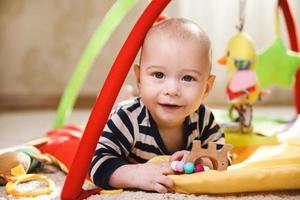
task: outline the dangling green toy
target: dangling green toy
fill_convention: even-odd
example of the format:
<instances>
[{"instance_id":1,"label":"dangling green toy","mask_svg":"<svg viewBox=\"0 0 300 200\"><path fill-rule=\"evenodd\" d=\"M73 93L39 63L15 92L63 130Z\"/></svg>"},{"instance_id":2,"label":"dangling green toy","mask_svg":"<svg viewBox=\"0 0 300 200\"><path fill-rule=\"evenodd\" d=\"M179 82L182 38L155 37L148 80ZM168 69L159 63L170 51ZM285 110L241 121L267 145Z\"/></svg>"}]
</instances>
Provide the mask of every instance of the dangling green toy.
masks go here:
<instances>
[{"instance_id":1,"label":"dangling green toy","mask_svg":"<svg viewBox=\"0 0 300 200\"><path fill-rule=\"evenodd\" d=\"M275 32L276 36L269 46L259 51L258 52L256 70L259 80L262 86L269 86L273 84L280 85L278 86L288 87L292 86L297 69L300 67L300 54L292 51L286 48L282 40L279 35L279 14L278 9L275 18Z\"/></svg>"}]
</instances>

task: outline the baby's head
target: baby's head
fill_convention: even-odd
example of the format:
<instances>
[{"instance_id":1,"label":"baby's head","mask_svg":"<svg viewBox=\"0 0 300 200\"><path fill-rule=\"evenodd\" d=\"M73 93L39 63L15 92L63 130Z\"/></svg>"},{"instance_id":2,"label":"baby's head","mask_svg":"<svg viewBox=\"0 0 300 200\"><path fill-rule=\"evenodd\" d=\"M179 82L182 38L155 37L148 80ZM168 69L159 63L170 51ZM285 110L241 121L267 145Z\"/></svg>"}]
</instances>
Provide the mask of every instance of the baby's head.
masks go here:
<instances>
[{"instance_id":1,"label":"baby's head","mask_svg":"<svg viewBox=\"0 0 300 200\"><path fill-rule=\"evenodd\" d=\"M193 22L189 20L180 18L179 19L173 18L164 21L158 24L153 26L148 32L145 38L142 48L140 60L140 66L149 65L149 60L151 61L151 65L155 61L153 57L157 57L157 50L171 50L167 52L164 52L172 54L169 56L175 56L177 54L181 57L187 54L180 56L182 51L186 51L190 54L186 58L191 61L186 61L182 57L182 62L188 63L192 62L191 65L199 65L200 70L208 75L211 69L211 45L210 40L206 34L198 25Z\"/></svg>"},{"instance_id":2,"label":"baby's head","mask_svg":"<svg viewBox=\"0 0 300 200\"><path fill-rule=\"evenodd\" d=\"M141 97L147 108L149 109L155 120L163 123L167 122L171 125L173 124L182 123L185 117L196 111L201 103L203 98L207 96L213 84L215 77L210 74L211 70L211 44L209 39L205 32L196 24L186 19L168 19L152 27L148 32L143 43L140 60L140 65L135 65L135 72Z\"/></svg>"}]
</instances>

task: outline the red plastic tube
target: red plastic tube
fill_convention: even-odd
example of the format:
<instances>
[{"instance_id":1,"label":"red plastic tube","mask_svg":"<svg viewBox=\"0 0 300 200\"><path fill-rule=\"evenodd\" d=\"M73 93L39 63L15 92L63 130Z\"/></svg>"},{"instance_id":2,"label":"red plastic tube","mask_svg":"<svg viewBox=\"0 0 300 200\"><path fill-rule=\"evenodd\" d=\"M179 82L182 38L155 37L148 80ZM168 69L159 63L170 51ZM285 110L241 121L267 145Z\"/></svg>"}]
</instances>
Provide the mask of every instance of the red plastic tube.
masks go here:
<instances>
[{"instance_id":1,"label":"red plastic tube","mask_svg":"<svg viewBox=\"0 0 300 200\"><path fill-rule=\"evenodd\" d=\"M284 16L288 32L291 50L298 52L300 52L300 37L299 30L295 22L295 18L288 0L279 0L278 2L278 6L282 9ZM294 100L297 114L300 114L300 70L299 68L296 74L294 89Z\"/></svg>"},{"instance_id":2,"label":"red plastic tube","mask_svg":"<svg viewBox=\"0 0 300 200\"><path fill-rule=\"evenodd\" d=\"M88 191L83 191L82 186L87 175L90 164L99 138L105 125L117 96L135 58L141 46L147 32L160 14L171 0L153 0L145 10L135 25L120 51L112 67L96 101L91 113L83 135L66 179L61 195L61 200L70 200L86 198Z\"/></svg>"}]
</instances>

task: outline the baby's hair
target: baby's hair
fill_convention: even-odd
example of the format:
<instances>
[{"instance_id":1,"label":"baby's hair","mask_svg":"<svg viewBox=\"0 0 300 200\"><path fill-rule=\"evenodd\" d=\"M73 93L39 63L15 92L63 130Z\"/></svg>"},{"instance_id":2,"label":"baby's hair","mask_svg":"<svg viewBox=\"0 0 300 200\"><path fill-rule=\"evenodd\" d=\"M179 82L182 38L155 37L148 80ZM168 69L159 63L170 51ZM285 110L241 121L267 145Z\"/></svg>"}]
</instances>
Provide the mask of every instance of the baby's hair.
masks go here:
<instances>
[{"instance_id":1,"label":"baby's hair","mask_svg":"<svg viewBox=\"0 0 300 200\"><path fill-rule=\"evenodd\" d=\"M187 19L181 18L172 18L161 21L150 28L145 38L143 46L145 44L152 34L163 34L171 36L169 37L174 37L179 40L185 40L190 38L195 39L201 42L201 46L208 51L209 55L209 73L210 75L211 67L211 43L209 38L205 32L202 28L192 21ZM141 55L142 57L142 53L141 51Z\"/></svg>"},{"instance_id":2,"label":"baby's hair","mask_svg":"<svg viewBox=\"0 0 300 200\"><path fill-rule=\"evenodd\" d=\"M177 36L178 39L183 38L181 39L186 39L190 37L194 37L200 39L205 47L210 48L211 44L210 40L204 30L195 23L192 21L187 19L181 18L169 18L171 19L164 20L159 23L155 24L148 32L146 38L153 33L157 33L158 34L162 33L166 33L170 35L171 36Z\"/></svg>"}]
</instances>

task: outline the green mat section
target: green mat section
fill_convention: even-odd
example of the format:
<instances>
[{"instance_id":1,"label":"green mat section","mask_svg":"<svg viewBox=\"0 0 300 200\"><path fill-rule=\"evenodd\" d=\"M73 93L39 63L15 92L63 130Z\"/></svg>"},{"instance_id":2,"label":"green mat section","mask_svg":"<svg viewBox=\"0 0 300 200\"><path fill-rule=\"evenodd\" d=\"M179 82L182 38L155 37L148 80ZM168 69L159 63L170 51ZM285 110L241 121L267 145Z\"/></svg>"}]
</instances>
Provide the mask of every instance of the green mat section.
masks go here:
<instances>
[{"instance_id":1,"label":"green mat section","mask_svg":"<svg viewBox=\"0 0 300 200\"><path fill-rule=\"evenodd\" d=\"M235 146L251 146L255 145L272 144L278 144L278 138L277 140L276 134L271 136L266 136L262 134L256 133L243 133L231 132L225 131L225 134L226 142ZM253 122L254 132L257 130L262 133L263 133L265 129L266 131L279 126L282 126L289 121L285 118L287 117L275 116L264 116L254 115L253 118ZM227 114L227 110L213 110L214 115L217 122L222 125L223 124L230 122L230 120Z\"/></svg>"}]
</instances>

